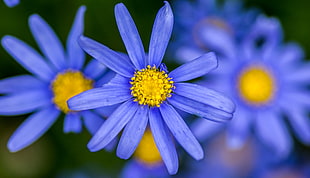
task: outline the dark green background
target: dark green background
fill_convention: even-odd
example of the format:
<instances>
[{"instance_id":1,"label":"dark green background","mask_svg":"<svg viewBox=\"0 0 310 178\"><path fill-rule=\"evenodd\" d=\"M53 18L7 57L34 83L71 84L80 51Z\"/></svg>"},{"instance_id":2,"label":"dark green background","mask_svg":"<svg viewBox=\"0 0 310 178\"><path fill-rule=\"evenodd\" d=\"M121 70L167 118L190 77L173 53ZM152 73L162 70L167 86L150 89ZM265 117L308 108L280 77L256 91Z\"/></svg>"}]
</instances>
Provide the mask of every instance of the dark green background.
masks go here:
<instances>
[{"instance_id":1,"label":"dark green background","mask_svg":"<svg viewBox=\"0 0 310 178\"><path fill-rule=\"evenodd\" d=\"M85 34L90 37L105 44L113 49L121 51L125 51L124 47L115 23L114 14L114 5L119 2L123 2L127 6L133 17L139 30L143 43L147 48L153 22L157 11L163 5L163 1L159 0L149 0L145 1L137 0L126 0L122 1L114 0L55 0L51 1L27 0L21 0L20 4L13 8L9 8L0 0L0 37L9 34L18 37L32 46L37 49L38 48L30 32L28 25L28 16L34 13L40 14L52 27L58 35L61 41L65 44L67 36L73 22L74 17L77 10L80 5L87 5L87 10L85 16ZM62 130L63 124L63 119L59 119L53 127L41 138L31 146L17 153L9 153L6 147L7 139L27 116L20 116L18 117L0 117L0 177L53 177L62 175L66 175L66 171L77 169L81 169L87 172L94 172L103 173L108 176L117 175L125 161L116 157L114 152L110 153L103 151L91 153L87 150L86 145L91 137L85 130L80 134L64 134ZM309 58L310 50L310 22L309 1L305 0L247 0L245 2L247 7L256 7L262 9L267 15L279 18L282 23L284 29L285 41L294 41L299 43L304 47L307 59ZM9 56L4 49L0 46L0 78L2 78L27 73L24 69ZM309 149L306 146L301 149Z\"/></svg>"}]
</instances>

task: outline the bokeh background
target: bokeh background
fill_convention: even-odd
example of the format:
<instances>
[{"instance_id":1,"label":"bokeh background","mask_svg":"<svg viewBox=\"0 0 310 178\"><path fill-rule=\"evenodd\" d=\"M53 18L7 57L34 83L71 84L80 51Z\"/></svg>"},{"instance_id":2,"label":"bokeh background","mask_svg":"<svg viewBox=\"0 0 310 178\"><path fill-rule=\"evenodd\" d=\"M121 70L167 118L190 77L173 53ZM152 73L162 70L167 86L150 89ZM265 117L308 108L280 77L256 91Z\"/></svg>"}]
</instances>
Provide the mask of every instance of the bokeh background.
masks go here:
<instances>
[{"instance_id":1,"label":"bokeh background","mask_svg":"<svg viewBox=\"0 0 310 178\"><path fill-rule=\"evenodd\" d=\"M13 132L27 116L9 117L0 116L0 177L65 177L87 175L91 177L117 177L126 161L120 159L115 156L115 152L111 152L101 151L93 153L89 152L86 145L91 137L89 133L85 130L79 134L63 134L63 119L58 119L57 121L47 133L36 142L27 148L16 153L10 153L6 147L7 140ZM9 34L19 38L27 43L36 49L38 48L32 36L28 26L28 17L32 14L37 13L47 21L58 35L64 45L76 12L80 5L87 5L87 10L85 16L85 34L90 37L116 50L126 52L117 28L114 16L114 5L122 1L128 8L134 19L140 33L143 42L146 46L149 41L154 18L158 10L163 4L163 0L149 0L145 1L137 0L125 0L121 1L115 0L55 0L51 1L35 0L21 0L20 4L13 8L8 8L1 0L0 5L0 37ZM293 41L298 42L304 49L308 60L310 53L310 1L306 0L284 0L280 1L276 0L244 0L245 7L255 7L260 9L269 16L277 17L281 21L284 31L285 41ZM28 73L0 46L0 79L20 74ZM303 145L295 139L295 144L294 153L308 160L310 166L310 147ZM242 157L234 157L230 159L239 159ZM216 156L216 152L211 152L212 154ZM247 153L251 155L255 153Z\"/></svg>"}]
</instances>

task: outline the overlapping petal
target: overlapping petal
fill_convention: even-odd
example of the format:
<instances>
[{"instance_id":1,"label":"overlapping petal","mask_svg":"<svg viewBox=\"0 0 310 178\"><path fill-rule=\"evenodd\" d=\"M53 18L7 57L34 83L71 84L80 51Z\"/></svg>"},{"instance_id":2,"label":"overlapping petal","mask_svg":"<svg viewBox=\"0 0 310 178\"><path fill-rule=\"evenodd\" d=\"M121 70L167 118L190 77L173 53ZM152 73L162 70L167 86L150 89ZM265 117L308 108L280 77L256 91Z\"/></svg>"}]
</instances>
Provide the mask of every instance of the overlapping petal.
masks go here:
<instances>
[{"instance_id":1,"label":"overlapping petal","mask_svg":"<svg viewBox=\"0 0 310 178\"><path fill-rule=\"evenodd\" d=\"M184 97L176 94L174 94L173 97L169 98L168 97L168 102L174 106L175 107L186 112L205 118L212 121L219 122L225 122L231 120L231 119L233 116L233 114L232 113L228 113L219 109L213 107L207 104L195 101L189 98Z\"/></svg>"},{"instance_id":2,"label":"overlapping petal","mask_svg":"<svg viewBox=\"0 0 310 178\"><path fill-rule=\"evenodd\" d=\"M133 117L128 123L125 128L122 134L122 136L119 142L117 150L117 156L123 159L127 159L133 154L141 139L143 135L147 125L148 121L148 112L149 108L146 106L142 107L139 107L139 108Z\"/></svg>"},{"instance_id":3,"label":"overlapping petal","mask_svg":"<svg viewBox=\"0 0 310 178\"><path fill-rule=\"evenodd\" d=\"M178 170L178 158L176 150L171 136L166 125L165 125L162 117L158 108L151 108L149 112L149 117L150 127L157 147L165 164L169 173L172 174L176 174Z\"/></svg>"},{"instance_id":4,"label":"overlapping petal","mask_svg":"<svg viewBox=\"0 0 310 178\"><path fill-rule=\"evenodd\" d=\"M87 111L83 111L82 114L85 126L92 136L93 135L96 133L96 132L104 122L104 118L98 114L93 113L95 112Z\"/></svg>"},{"instance_id":5,"label":"overlapping petal","mask_svg":"<svg viewBox=\"0 0 310 178\"><path fill-rule=\"evenodd\" d=\"M75 110L83 110L92 109L100 107L112 105L120 103L125 101L132 97L128 88L121 87L117 85L114 85L110 84L108 85L104 85L103 87L91 89L81 93L75 96L68 100L68 105L70 109Z\"/></svg>"},{"instance_id":6,"label":"overlapping petal","mask_svg":"<svg viewBox=\"0 0 310 178\"><path fill-rule=\"evenodd\" d=\"M134 72L134 68L130 61L125 58L121 55L107 47L89 38L81 36L79 42L80 46L90 55L102 63L115 72L123 76L128 77L132 77L132 76Z\"/></svg>"},{"instance_id":7,"label":"overlapping petal","mask_svg":"<svg viewBox=\"0 0 310 178\"><path fill-rule=\"evenodd\" d=\"M174 136L182 146L191 156L197 160L199 160L203 158L204 154L203 150L199 143L190 130L179 114L177 112L171 105L166 104L162 104L160 108L159 108L163 119Z\"/></svg>"},{"instance_id":8,"label":"overlapping petal","mask_svg":"<svg viewBox=\"0 0 310 178\"><path fill-rule=\"evenodd\" d=\"M114 138L124 127L132 118L136 112L138 108L138 104L131 101L127 101L118 107L105 122L99 129L92 138L87 145L89 150L93 152L99 150L103 148L109 144Z\"/></svg>"},{"instance_id":9,"label":"overlapping petal","mask_svg":"<svg viewBox=\"0 0 310 178\"><path fill-rule=\"evenodd\" d=\"M200 77L206 74L217 67L217 59L214 53L213 52L209 52L189 62L182 65L169 73L169 77L171 77L172 78L174 82L179 82L186 81Z\"/></svg>"}]
</instances>

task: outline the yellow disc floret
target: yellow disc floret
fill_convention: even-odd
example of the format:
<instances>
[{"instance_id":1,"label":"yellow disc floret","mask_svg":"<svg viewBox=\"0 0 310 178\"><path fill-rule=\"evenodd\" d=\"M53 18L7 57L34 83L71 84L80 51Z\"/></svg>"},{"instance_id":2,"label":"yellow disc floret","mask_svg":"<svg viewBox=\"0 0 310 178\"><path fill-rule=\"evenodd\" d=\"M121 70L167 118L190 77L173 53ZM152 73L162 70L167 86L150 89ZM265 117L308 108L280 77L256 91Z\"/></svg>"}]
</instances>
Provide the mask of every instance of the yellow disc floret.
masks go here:
<instances>
[{"instance_id":1,"label":"yellow disc floret","mask_svg":"<svg viewBox=\"0 0 310 178\"><path fill-rule=\"evenodd\" d=\"M58 108L65 113L72 111L68 108L67 104L67 100L76 95L81 93L82 92L93 88L93 80L91 80L85 77L81 72L72 70L66 70L65 72L61 73L58 74L52 82L51 85L52 90L54 95L53 100L53 101Z\"/></svg>"},{"instance_id":2,"label":"yellow disc floret","mask_svg":"<svg viewBox=\"0 0 310 178\"><path fill-rule=\"evenodd\" d=\"M238 87L240 95L247 103L255 105L262 105L266 104L273 98L275 90L275 82L273 77L271 73L262 66L251 66L242 71L239 76L238 83Z\"/></svg>"},{"instance_id":3,"label":"yellow disc floret","mask_svg":"<svg viewBox=\"0 0 310 178\"><path fill-rule=\"evenodd\" d=\"M131 94L135 99L133 100L137 102L141 105L147 105L151 107L155 106L159 107L162 102L166 100L166 98L171 97L172 90L174 87L173 82L164 71L161 71L155 67L150 67L152 66L148 65L147 68L135 72L134 77L131 78L131 82L129 83L133 86L129 89L131 90Z\"/></svg>"},{"instance_id":4,"label":"yellow disc floret","mask_svg":"<svg viewBox=\"0 0 310 178\"><path fill-rule=\"evenodd\" d=\"M139 161L149 166L153 166L156 165L162 161L161 156L158 150L154 141L154 139L150 130L148 129L147 129L144 134L134 154L135 158Z\"/></svg>"}]
</instances>

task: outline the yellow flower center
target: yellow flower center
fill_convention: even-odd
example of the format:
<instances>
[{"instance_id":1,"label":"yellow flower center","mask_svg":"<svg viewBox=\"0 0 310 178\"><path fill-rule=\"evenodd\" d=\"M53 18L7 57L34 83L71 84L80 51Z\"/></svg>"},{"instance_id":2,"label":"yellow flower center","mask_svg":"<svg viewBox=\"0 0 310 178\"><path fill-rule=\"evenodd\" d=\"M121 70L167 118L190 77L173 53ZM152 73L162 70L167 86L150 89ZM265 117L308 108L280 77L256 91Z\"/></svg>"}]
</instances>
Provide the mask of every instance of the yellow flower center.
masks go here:
<instances>
[{"instance_id":1,"label":"yellow flower center","mask_svg":"<svg viewBox=\"0 0 310 178\"><path fill-rule=\"evenodd\" d=\"M267 103L273 98L275 90L275 82L273 76L264 67L260 66L252 66L242 71L239 76L238 83L238 87L240 95L245 101L251 104L256 105L262 105Z\"/></svg>"},{"instance_id":2,"label":"yellow flower center","mask_svg":"<svg viewBox=\"0 0 310 178\"><path fill-rule=\"evenodd\" d=\"M134 154L135 158L141 162L147 165L152 166L157 164L161 162L162 161L161 156L158 150L154 141L154 139L150 130L148 129L147 129L144 134Z\"/></svg>"},{"instance_id":3,"label":"yellow flower center","mask_svg":"<svg viewBox=\"0 0 310 178\"><path fill-rule=\"evenodd\" d=\"M67 104L67 100L76 95L81 93L82 92L93 88L93 80L91 80L85 77L81 72L77 71L69 70L64 71L66 72L60 73L58 74L52 82L51 85L52 90L54 95L53 100L53 101L58 108L65 113L72 111L68 108Z\"/></svg>"},{"instance_id":4,"label":"yellow flower center","mask_svg":"<svg viewBox=\"0 0 310 178\"><path fill-rule=\"evenodd\" d=\"M131 78L131 82L129 83L133 86L129 89L131 90L131 94L135 99L133 100L137 102L141 105L150 105L148 106L153 107L155 106L159 107L162 102L166 100L166 98L171 97L172 89L173 88L174 88L173 82L164 71L159 71L156 67L152 67L148 64L147 68L135 72L134 77Z\"/></svg>"}]
</instances>

